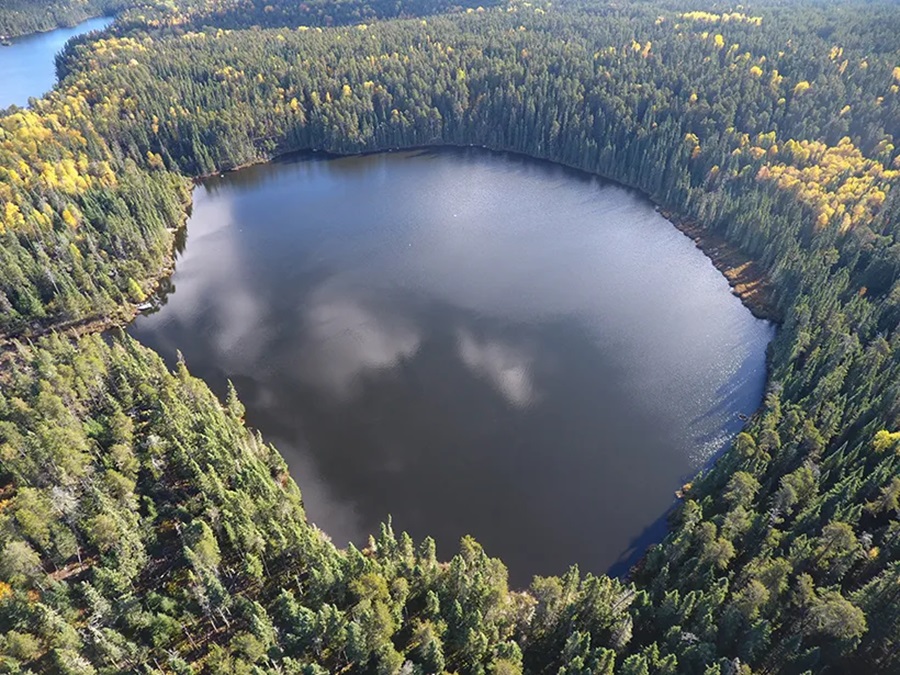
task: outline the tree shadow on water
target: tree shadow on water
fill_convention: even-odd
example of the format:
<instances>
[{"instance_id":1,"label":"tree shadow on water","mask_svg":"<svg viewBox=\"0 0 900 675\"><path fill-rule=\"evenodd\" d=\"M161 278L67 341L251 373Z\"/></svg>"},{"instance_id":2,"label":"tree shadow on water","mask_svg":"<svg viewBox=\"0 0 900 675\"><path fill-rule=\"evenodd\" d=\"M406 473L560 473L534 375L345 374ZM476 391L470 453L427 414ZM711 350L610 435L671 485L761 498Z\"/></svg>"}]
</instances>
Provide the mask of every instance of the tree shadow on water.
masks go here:
<instances>
[{"instance_id":1,"label":"tree shadow on water","mask_svg":"<svg viewBox=\"0 0 900 675\"><path fill-rule=\"evenodd\" d=\"M661 542L668 532L669 526L669 519L678 503L674 501L659 518L643 529L629 544L616 561L606 571L609 576L617 578L626 578L631 570L641 559L652 545Z\"/></svg>"}]
</instances>

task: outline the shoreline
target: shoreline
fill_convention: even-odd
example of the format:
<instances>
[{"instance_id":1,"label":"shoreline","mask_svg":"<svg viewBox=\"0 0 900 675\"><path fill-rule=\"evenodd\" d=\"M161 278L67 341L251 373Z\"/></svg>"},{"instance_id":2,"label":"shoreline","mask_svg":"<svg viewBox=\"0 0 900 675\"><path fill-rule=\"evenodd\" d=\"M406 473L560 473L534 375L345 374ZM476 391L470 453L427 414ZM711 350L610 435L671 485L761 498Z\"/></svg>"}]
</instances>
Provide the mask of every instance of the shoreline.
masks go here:
<instances>
[{"instance_id":1,"label":"shoreline","mask_svg":"<svg viewBox=\"0 0 900 675\"><path fill-rule=\"evenodd\" d=\"M728 282L732 292L754 317L779 325L782 321L775 302L775 290L762 267L756 261L742 253L723 237L711 232L698 223L660 205L651 195L636 187L610 177L546 158L505 149L497 149L479 145L460 145L447 143L391 148L350 153L342 153L313 148L287 151L205 174L183 177L192 183L188 199L183 206L182 222L173 231L172 247L159 272L151 277L145 292L150 298L175 271L177 237L187 226L193 201L193 190L205 180L223 177L229 173L294 157L350 158L397 152L414 152L418 150L462 149L477 148L494 153L510 154L534 161L551 163L587 176L596 177L636 192L649 201L660 214L678 230L693 241L695 245L712 263ZM138 308L141 303L127 303L105 316L96 316L44 326L14 334L0 334L0 352L6 352L16 340L31 340L56 332L73 337L129 325L142 312Z\"/></svg>"},{"instance_id":2,"label":"shoreline","mask_svg":"<svg viewBox=\"0 0 900 675\"><path fill-rule=\"evenodd\" d=\"M142 302L130 302L118 306L110 314L89 316L78 319L60 322L25 330L15 334L0 334L0 366L10 351L14 349L17 342L34 340L55 333L74 338L97 332L103 332L116 328L124 328L134 321L141 312L139 308ZM193 202L193 190L188 192L188 199L183 205L182 219L179 225L173 229L168 230L172 236L171 248L157 273L147 278L147 287L142 289L148 298L156 294L164 281L172 276L175 269L179 235L185 231Z\"/></svg>"},{"instance_id":3,"label":"shoreline","mask_svg":"<svg viewBox=\"0 0 900 675\"><path fill-rule=\"evenodd\" d=\"M194 186L205 180L223 177L229 173L294 157L351 158L398 152L412 152L421 150L460 149L478 148L493 153L508 154L534 161L550 163L579 173L585 176L595 177L636 192L651 203L655 210L683 234L692 240L697 248L708 258L729 284L732 294L737 297L754 317L780 325L782 318L776 302L776 290L763 267L751 257L745 254L719 234L710 231L700 223L681 215L674 209L663 206L650 194L639 188L612 177L589 171L560 161L507 149L499 149L477 144L463 145L452 143L441 143L344 153L315 148L291 150L190 178Z\"/></svg>"},{"instance_id":4,"label":"shoreline","mask_svg":"<svg viewBox=\"0 0 900 675\"><path fill-rule=\"evenodd\" d=\"M115 21L116 15L109 15L102 13L88 15L81 19L70 25L58 23L54 26L43 29L34 30L24 33L0 35L0 40L6 40L12 44L2 46L10 46L14 45L16 41L33 36L43 35L58 30L62 30L74 28L86 22L99 18L109 18Z\"/></svg>"},{"instance_id":5,"label":"shoreline","mask_svg":"<svg viewBox=\"0 0 900 675\"><path fill-rule=\"evenodd\" d=\"M172 230L172 245L157 274L149 279L145 292L148 298L155 296L164 282L174 274L178 249L179 235L186 230L193 202L193 190L205 180L220 178L231 172L294 157L349 158L385 153L477 148L493 153L510 154L533 161L550 163L592 178L596 177L637 193L652 204L655 210L683 235L688 237L728 282L731 292L754 317L780 325L781 319L775 300L775 289L759 263L742 253L721 236L711 232L697 222L681 216L675 211L661 206L651 195L636 187L609 177L545 158L509 150L496 149L478 145L434 144L350 153L340 153L319 149L295 150L281 153L202 175L183 177L191 183L187 199L183 205L182 222ZM3 376L3 367L14 351L18 341L28 341L52 334L58 334L71 339L94 333L126 328L141 314L140 303L131 302L118 307L108 315L89 317L75 321L53 324L15 335L0 335L0 381ZM617 578L630 578L632 570L640 566L650 547L659 541L654 541L640 551L632 551L614 564ZM660 517L666 523L680 501L676 498ZM717 453L708 464L692 475L695 479L720 458L722 453ZM768 384L771 373L767 371L765 380ZM671 530L667 524L663 537Z\"/></svg>"},{"instance_id":6,"label":"shoreline","mask_svg":"<svg viewBox=\"0 0 900 675\"><path fill-rule=\"evenodd\" d=\"M692 240L697 248L708 258L729 283L732 292L751 313L755 317L779 325L782 320L775 301L775 291L765 272L755 260L743 254L723 237L709 231L697 222L682 218L676 214L661 207L657 207L658 212L670 222L681 232Z\"/></svg>"}]
</instances>

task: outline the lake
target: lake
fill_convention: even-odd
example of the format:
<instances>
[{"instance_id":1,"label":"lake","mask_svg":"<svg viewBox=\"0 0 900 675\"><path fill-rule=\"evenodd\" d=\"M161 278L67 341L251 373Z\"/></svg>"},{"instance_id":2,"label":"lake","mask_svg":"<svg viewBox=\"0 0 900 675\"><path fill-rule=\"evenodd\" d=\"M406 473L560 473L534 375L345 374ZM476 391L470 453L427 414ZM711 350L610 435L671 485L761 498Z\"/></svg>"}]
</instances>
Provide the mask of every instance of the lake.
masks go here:
<instances>
[{"instance_id":1,"label":"lake","mask_svg":"<svg viewBox=\"0 0 900 675\"><path fill-rule=\"evenodd\" d=\"M173 362L179 349L193 372L222 394L230 377L247 407L247 421L280 449L301 489L309 517L340 545L363 544L390 513L396 530L436 537L439 555L450 557L463 534L471 534L509 566L512 584L523 587L534 574L561 574L572 562L591 572L622 571L646 545L661 538L675 491L725 446L760 403L765 381L765 351L775 328L749 314L708 259L641 195L600 179L547 163L474 149L445 149L338 158L306 155L259 165L205 181L197 187L185 245L158 310L136 319L129 332Z\"/></svg>"},{"instance_id":2,"label":"lake","mask_svg":"<svg viewBox=\"0 0 900 675\"><path fill-rule=\"evenodd\" d=\"M39 97L53 88L56 82L55 58L70 38L92 31L104 29L112 23L113 17L101 17L89 20L70 28L64 28L42 33L37 33L12 39L10 46L0 46L0 109L15 105L26 108L29 97Z\"/></svg>"}]
</instances>

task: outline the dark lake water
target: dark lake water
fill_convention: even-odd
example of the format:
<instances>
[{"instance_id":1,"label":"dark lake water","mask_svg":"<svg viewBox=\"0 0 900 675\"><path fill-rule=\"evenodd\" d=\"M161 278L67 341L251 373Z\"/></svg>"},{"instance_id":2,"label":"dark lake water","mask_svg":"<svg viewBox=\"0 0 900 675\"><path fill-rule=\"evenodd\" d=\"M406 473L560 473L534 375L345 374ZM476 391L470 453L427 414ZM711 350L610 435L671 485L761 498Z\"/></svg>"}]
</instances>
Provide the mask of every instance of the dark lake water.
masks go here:
<instances>
[{"instance_id":1,"label":"dark lake water","mask_svg":"<svg viewBox=\"0 0 900 675\"><path fill-rule=\"evenodd\" d=\"M222 394L230 377L247 407L247 419L282 451L303 493L308 515L340 545L364 542L386 515L416 538L435 535L441 556L452 555L462 534L473 533L490 554L504 558L515 585L527 584L532 574L562 573L571 563L602 573L662 533L660 518L672 503L674 491L731 439L762 399L765 351L774 329L746 311L708 259L639 194L550 164L473 149L411 152L339 159L308 156L257 166L207 181L197 188L184 251L160 311L136 319L130 333L171 360L180 349L190 368Z\"/></svg>"},{"instance_id":2,"label":"dark lake water","mask_svg":"<svg viewBox=\"0 0 900 675\"><path fill-rule=\"evenodd\" d=\"M0 46L0 110L14 104L23 107L27 106L29 97L39 97L51 89L56 84L55 56L70 38L88 32L105 28L114 20L110 17L102 17L89 20L71 28L65 28L43 33L38 33L13 39L11 46Z\"/></svg>"}]
</instances>

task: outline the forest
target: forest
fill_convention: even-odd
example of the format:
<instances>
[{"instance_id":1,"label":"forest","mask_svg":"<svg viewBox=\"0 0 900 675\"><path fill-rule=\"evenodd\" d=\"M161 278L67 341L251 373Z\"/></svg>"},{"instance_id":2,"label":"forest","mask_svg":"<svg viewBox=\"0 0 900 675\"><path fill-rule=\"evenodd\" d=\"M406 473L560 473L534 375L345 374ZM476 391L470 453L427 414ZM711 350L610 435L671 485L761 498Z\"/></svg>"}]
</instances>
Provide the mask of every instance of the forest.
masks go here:
<instances>
[{"instance_id":1,"label":"forest","mask_svg":"<svg viewBox=\"0 0 900 675\"><path fill-rule=\"evenodd\" d=\"M101 16L110 16L126 8L129 4L124 0L63 0L51 2L36 2L32 0L5 0L0 6L0 36L15 37L37 32L42 32L61 27L73 26L90 18Z\"/></svg>"},{"instance_id":2,"label":"forest","mask_svg":"<svg viewBox=\"0 0 900 675\"><path fill-rule=\"evenodd\" d=\"M62 81L47 97L0 116L0 605L0 673L592 673L725 675L900 672L900 151L900 8L889 2L764 1L741 6L659 0L625 3L585 0L472 4L338 0L177 0L123 3L109 30L72 41L56 61ZM639 189L674 217L723 238L766 270L780 320L763 404L716 465L684 487L667 535L624 580L571 572L510 590L505 568L468 537L450 562L436 561L433 540L415 542L386 523L364 549L339 549L305 519L300 492L276 449L245 425L237 391L220 400L180 362L172 373L153 352L120 333L105 339L89 329L128 319L170 266L174 237L184 221L193 179L304 149L348 153L438 145L476 145L517 152L589 171ZM50 9L80 4L31 2L17 25L36 27Z\"/></svg>"}]
</instances>

